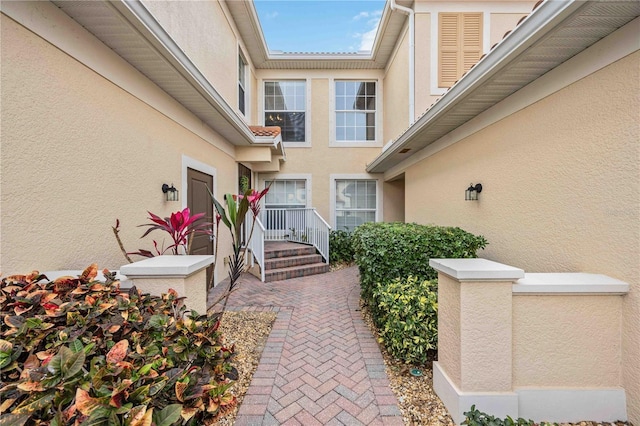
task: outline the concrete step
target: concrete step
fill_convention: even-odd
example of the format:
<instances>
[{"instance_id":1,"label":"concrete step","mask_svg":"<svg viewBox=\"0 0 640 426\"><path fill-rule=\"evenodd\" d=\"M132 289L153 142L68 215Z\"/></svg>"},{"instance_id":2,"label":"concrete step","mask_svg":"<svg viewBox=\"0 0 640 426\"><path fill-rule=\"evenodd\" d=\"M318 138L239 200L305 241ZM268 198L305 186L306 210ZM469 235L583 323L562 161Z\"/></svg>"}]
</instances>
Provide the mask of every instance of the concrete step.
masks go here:
<instances>
[{"instance_id":1,"label":"concrete step","mask_svg":"<svg viewBox=\"0 0 640 426\"><path fill-rule=\"evenodd\" d=\"M306 265L289 267L267 270L265 270L265 281L269 282L285 280L300 277L324 273L329 272L329 265L325 263L315 263Z\"/></svg>"},{"instance_id":2,"label":"concrete step","mask_svg":"<svg viewBox=\"0 0 640 426\"><path fill-rule=\"evenodd\" d=\"M269 270L278 269L296 266L299 266L317 263L322 263L322 256L316 253L307 255L284 257L276 257L265 261L265 270Z\"/></svg>"}]
</instances>

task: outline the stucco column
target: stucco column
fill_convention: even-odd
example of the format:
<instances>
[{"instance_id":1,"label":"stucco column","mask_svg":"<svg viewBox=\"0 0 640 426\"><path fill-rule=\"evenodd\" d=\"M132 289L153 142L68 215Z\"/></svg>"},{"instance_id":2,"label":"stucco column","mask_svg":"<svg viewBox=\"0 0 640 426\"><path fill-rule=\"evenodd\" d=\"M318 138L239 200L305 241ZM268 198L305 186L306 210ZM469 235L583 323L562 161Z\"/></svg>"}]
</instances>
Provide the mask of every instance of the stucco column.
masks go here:
<instances>
[{"instance_id":1,"label":"stucco column","mask_svg":"<svg viewBox=\"0 0 640 426\"><path fill-rule=\"evenodd\" d=\"M176 255L174 256L159 256L122 266L119 271L130 280L134 286L143 292L158 296L172 288L182 297L187 297L185 304L188 309L192 309L201 314L207 314L207 294L206 269L214 260L214 256L190 255Z\"/></svg>"},{"instance_id":2,"label":"stucco column","mask_svg":"<svg viewBox=\"0 0 640 426\"><path fill-rule=\"evenodd\" d=\"M463 420L462 413L470 408L473 402L481 410L483 405L488 409L500 408L506 414L517 413L517 396L513 393L512 382L512 284L524 276L524 270L483 259L430 259L430 266L438 271L438 361L434 363L434 387L457 423Z\"/></svg>"}]
</instances>

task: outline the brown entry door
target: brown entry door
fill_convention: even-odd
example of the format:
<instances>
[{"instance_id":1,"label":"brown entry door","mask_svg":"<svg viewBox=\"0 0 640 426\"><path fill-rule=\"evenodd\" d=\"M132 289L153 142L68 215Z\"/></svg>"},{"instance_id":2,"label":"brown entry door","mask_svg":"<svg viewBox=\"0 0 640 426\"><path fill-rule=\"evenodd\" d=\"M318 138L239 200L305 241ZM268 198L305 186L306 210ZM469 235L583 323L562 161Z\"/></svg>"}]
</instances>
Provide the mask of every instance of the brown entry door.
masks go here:
<instances>
[{"instance_id":1,"label":"brown entry door","mask_svg":"<svg viewBox=\"0 0 640 426\"><path fill-rule=\"evenodd\" d=\"M213 176L188 168L188 189L187 204L192 214L201 213L205 213L205 217L200 220L208 222L213 222L213 205L209 191L213 191ZM190 254L199 255L214 255L214 249L213 239L208 235L199 233L194 236L191 246ZM213 268L211 265L207 270L207 285L209 286L211 282L211 276L213 272Z\"/></svg>"}]
</instances>

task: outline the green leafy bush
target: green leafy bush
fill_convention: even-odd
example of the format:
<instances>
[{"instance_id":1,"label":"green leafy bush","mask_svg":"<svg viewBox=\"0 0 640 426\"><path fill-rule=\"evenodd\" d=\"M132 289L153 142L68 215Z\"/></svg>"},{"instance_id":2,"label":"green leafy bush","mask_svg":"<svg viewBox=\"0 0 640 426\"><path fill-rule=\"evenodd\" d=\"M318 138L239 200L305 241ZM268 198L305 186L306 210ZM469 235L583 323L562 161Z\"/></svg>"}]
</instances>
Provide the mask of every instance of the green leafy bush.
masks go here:
<instances>
[{"instance_id":1,"label":"green leafy bush","mask_svg":"<svg viewBox=\"0 0 640 426\"><path fill-rule=\"evenodd\" d=\"M380 313L378 320L380 340L385 346L391 355L407 363L424 364L429 358L428 354L437 348L437 291L435 283L425 280L420 280L416 277L409 277L405 279L396 279L389 283L379 283L372 294Z\"/></svg>"},{"instance_id":2,"label":"green leafy bush","mask_svg":"<svg viewBox=\"0 0 640 426\"><path fill-rule=\"evenodd\" d=\"M119 284L108 271L103 272L108 278L106 284L95 281L97 267L94 263L79 278L63 277L51 282L37 272L4 278L0 284L0 315L3 321L0 343L0 414L0 424L22 425L26 423L57 426L72 424L93 425L150 425L152 421L157 426L205 424L224 408L235 404L235 398L229 390L233 383L229 378L234 372L229 362L234 348L226 348L218 331L218 317L199 316L194 310L187 314L174 290L160 297L141 294L134 288L128 291L120 291Z\"/></svg>"},{"instance_id":3,"label":"green leafy bush","mask_svg":"<svg viewBox=\"0 0 640 426\"><path fill-rule=\"evenodd\" d=\"M342 262L352 262L354 259L354 253L352 245L352 237L351 233L341 230L334 231L330 231L329 240L330 264Z\"/></svg>"},{"instance_id":4,"label":"green leafy bush","mask_svg":"<svg viewBox=\"0 0 640 426\"><path fill-rule=\"evenodd\" d=\"M534 426L535 423L531 420L527 420L520 418L513 420L509 415L503 420L487 414L480 411L475 408L473 404L470 411L462 413L466 416L466 418L462 425L475 426Z\"/></svg>"},{"instance_id":5,"label":"green leafy bush","mask_svg":"<svg viewBox=\"0 0 640 426\"><path fill-rule=\"evenodd\" d=\"M375 319L380 315L371 296L377 283L388 283L397 278L415 277L419 280L437 280L437 272L428 265L430 258L474 258L478 250L484 248L487 243L484 237L474 235L456 227L428 226L411 223L366 223L356 228L352 237L352 244L360 273L361 291L362 298L369 306Z\"/></svg>"}]
</instances>

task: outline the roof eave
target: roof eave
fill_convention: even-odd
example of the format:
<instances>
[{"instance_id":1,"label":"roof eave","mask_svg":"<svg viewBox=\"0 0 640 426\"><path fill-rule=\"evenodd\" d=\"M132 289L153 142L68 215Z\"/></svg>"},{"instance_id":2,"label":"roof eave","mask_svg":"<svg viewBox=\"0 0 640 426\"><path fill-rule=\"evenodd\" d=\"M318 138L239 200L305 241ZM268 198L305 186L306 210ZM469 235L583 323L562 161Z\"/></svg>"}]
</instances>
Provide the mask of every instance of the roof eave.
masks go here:
<instances>
[{"instance_id":1,"label":"roof eave","mask_svg":"<svg viewBox=\"0 0 640 426\"><path fill-rule=\"evenodd\" d=\"M229 124L240 135L240 140L229 140L233 144L255 144L255 138L249 127L219 93L154 17L140 0L122 0L117 2L109 2L121 15L139 31L141 35L149 41L178 71L208 102Z\"/></svg>"},{"instance_id":2,"label":"roof eave","mask_svg":"<svg viewBox=\"0 0 640 426\"><path fill-rule=\"evenodd\" d=\"M326 53L292 52L269 51L253 0L244 2L250 19L249 20L254 33L253 36L257 41L257 45L247 46L253 61L256 68L263 68L267 62L295 62L306 61L310 64L318 64L328 61L355 61L369 64L376 61L382 41L386 35L385 32L388 23L393 12L390 7L388 0L385 4L376 33L373 45L371 51L366 52L346 53L340 53L330 52ZM379 66L384 69L385 63ZM250 40L245 40L246 44Z\"/></svg>"},{"instance_id":3,"label":"roof eave","mask_svg":"<svg viewBox=\"0 0 640 426\"><path fill-rule=\"evenodd\" d=\"M459 103L463 101L466 95L483 84L494 74L513 60L525 50L543 37L560 22L584 5L584 2L576 0L564 0L562 1L545 1L506 37L460 79L422 116L407 129L394 143L371 162L366 169L368 173L383 173L402 160L391 163L390 159L407 145L414 137L418 133L428 125L442 116Z\"/></svg>"}]
</instances>

